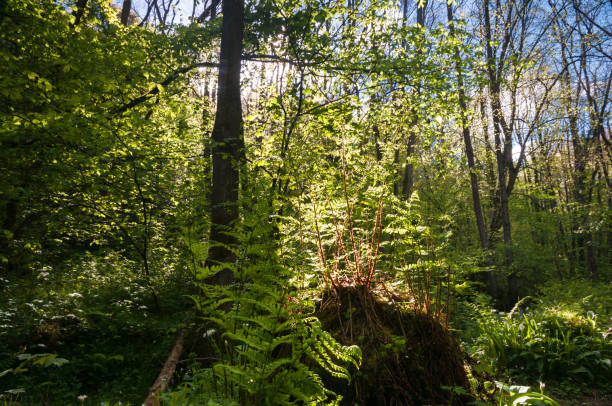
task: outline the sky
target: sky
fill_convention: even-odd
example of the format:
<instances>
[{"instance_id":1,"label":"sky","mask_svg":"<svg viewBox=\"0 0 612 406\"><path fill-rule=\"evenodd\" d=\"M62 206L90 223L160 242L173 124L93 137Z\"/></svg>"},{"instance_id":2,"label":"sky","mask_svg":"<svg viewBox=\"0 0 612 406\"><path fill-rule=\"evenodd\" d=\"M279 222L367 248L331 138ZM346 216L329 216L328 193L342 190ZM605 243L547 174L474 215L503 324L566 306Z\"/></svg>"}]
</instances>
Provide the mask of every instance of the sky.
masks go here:
<instances>
[{"instance_id":1,"label":"sky","mask_svg":"<svg viewBox=\"0 0 612 406\"><path fill-rule=\"evenodd\" d=\"M175 23L188 23L192 13L194 1L199 5L198 9L202 10L202 3L207 0L158 0L160 5L172 1L172 3L176 5L175 9L176 13ZM148 5L147 0L132 0L132 10L136 12L140 18L145 17ZM112 0L118 7L122 7L123 4L123 0Z\"/></svg>"}]
</instances>

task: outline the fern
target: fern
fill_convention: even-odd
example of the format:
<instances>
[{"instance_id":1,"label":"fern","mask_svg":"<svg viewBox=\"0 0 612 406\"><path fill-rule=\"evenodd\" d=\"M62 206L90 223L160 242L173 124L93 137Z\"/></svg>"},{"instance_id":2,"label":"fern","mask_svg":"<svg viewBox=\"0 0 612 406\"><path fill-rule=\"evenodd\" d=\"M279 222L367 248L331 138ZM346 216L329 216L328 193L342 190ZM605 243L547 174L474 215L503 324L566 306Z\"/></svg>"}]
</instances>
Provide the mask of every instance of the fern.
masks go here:
<instances>
[{"instance_id":1,"label":"fern","mask_svg":"<svg viewBox=\"0 0 612 406\"><path fill-rule=\"evenodd\" d=\"M348 365L358 368L361 362L361 352L357 346L346 347L341 345L328 333L323 330L318 319L312 315L313 307L295 301L296 289L287 284L291 273L280 265L274 247L270 247L267 226L255 223L250 229L236 234L235 238L241 242L241 249L233 248L239 259L237 264L221 264L200 270L198 280L205 281L222 269L230 269L235 273L236 281L232 286L219 286L198 282L202 295L193 298L211 334L207 334L219 353L215 356L220 360L209 367L195 370L196 378L163 397L169 404L190 404L188 399L197 399L204 404L217 404L300 405L333 404L339 400L335 394L325 388L321 379L312 367L313 361L334 376L350 380Z\"/></svg>"}]
</instances>

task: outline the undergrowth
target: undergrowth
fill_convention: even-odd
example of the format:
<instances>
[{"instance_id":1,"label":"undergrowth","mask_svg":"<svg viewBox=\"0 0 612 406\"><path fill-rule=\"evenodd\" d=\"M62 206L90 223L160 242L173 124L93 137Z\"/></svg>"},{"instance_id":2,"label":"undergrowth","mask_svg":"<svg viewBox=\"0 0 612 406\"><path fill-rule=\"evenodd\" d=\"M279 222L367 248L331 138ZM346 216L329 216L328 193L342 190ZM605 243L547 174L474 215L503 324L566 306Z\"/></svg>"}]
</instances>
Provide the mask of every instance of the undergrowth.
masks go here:
<instances>
[{"instance_id":1,"label":"undergrowth","mask_svg":"<svg viewBox=\"0 0 612 406\"><path fill-rule=\"evenodd\" d=\"M473 355L482 363L478 368L501 380L526 384L547 386L555 393L565 396L576 397L588 388L597 388L607 393L611 393L612 371L612 343L608 334L598 322L596 314L592 311L582 312L560 304L553 306L549 300L538 301L527 297L508 313L498 312L493 309L473 304L480 331L472 346ZM536 302L530 309L527 305L529 301Z\"/></svg>"},{"instance_id":2,"label":"undergrowth","mask_svg":"<svg viewBox=\"0 0 612 406\"><path fill-rule=\"evenodd\" d=\"M165 405L276 405L334 404L340 399L325 387L315 368L320 367L338 378L349 380L348 364L358 368L361 362L361 352L357 346L341 346L330 334L323 330L318 319L313 316L314 306L298 300L296 288L287 283L289 272L281 265L266 233L273 232L273 224L264 224L258 219L235 235L240 242L239 248L231 247L238 259L237 263L224 263L200 270L198 277L201 294L193 297L206 331L204 335L209 349L214 355L205 363L193 363L181 385L161 396ZM228 287L206 283L216 272L230 268L235 274L235 282Z\"/></svg>"},{"instance_id":3,"label":"undergrowth","mask_svg":"<svg viewBox=\"0 0 612 406\"><path fill-rule=\"evenodd\" d=\"M136 404L142 400L172 344L179 322L175 314L183 314L190 306L189 301L183 296L184 284L179 276L158 273L154 282L158 303L153 299L149 283L142 276L134 262L114 253L103 255L86 253L77 259L72 259L61 265L67 269L43 268L36 272L33 280L5 280L0 297L0 403L27 405L78 405L122 402ZM156 306L161 302L161 312Z\"/></svg>"}]
</instances>

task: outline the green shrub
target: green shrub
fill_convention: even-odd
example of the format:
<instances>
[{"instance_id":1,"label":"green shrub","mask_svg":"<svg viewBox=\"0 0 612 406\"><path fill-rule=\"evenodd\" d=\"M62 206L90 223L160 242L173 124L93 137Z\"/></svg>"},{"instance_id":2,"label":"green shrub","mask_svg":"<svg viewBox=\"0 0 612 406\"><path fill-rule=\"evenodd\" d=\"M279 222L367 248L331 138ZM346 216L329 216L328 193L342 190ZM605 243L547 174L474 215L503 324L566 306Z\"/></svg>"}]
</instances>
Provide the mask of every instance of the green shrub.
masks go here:
<instances>
[{"instance_id":1,"label":"green shrub","mask_svg":"<svg viewBox=\"0 0 612 406\"><path fill-rule=\"evenodd\" d=\"M577 313L556 308L540 308L524 313L519 310L506 315L493 312L486 317L483 313L480 321L481 335L476 342L477 355L498 370L505 371L512 376L522 376L532 381L541 380L563 381L568 380L596 385L603 385L612 380L612 343L604 336L604 332L598 328L593 317L584 317Z\"/></svg>"},{"instance_id":2,"label":"green shrub","mask_svg":"<svg viewBox=\"0 0 612 406\"><path fill-rule=\"evenodd\" d=\"M576 279L559 281L555 280L549 282L540 288L540 298L543 306L552 307L586 316L588 315L596 321L598 326L605 329L611 327L612 323L612 285L608 283L598 283L580 278ZM594 315L598 315L595 319Z\"/></svg>"}]
</instances>

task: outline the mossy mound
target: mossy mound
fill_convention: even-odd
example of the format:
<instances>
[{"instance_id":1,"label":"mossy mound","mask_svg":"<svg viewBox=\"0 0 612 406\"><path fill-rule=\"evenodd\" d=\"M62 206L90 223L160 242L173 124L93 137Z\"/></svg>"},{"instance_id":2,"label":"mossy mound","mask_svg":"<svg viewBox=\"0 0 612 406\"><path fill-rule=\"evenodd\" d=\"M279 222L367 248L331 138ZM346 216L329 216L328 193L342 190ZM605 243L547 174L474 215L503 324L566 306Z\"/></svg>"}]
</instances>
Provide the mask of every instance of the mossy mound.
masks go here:
<instances>
[{"instance_id":1,"label":"mossy mound","mask_svg":"<svg viewBox=\"0 0 612 406\"><path fill-rule=\"evenodd\" d=\"M362 286L340 286L328 291L324 296L317 314L325 329L344 345L360 345L363 355L361 370L353 372L353 379L349 385L330 376L324 378L326 386L343 396L343 405L392 405L396 406L411 405L460 405L469 403L471 397L459 394L469 392L469 384L463 364L463 353L457 340L437 321L426 314L402 307Z\"/></svg>"}]
</instances>

